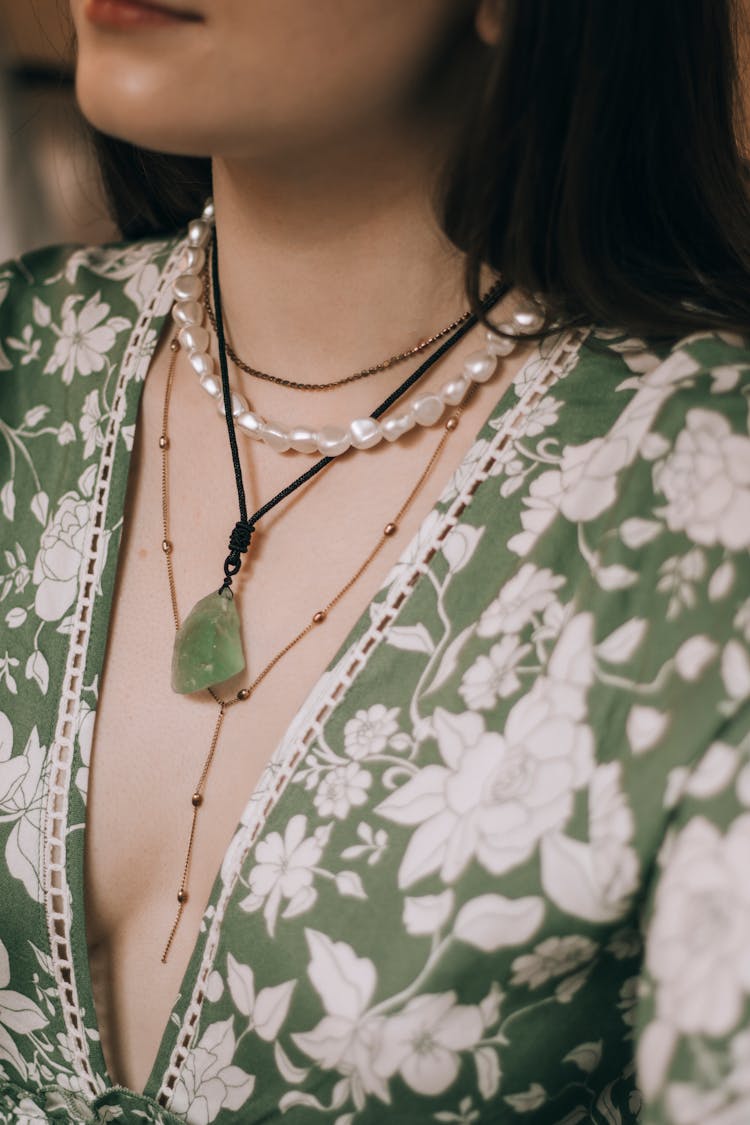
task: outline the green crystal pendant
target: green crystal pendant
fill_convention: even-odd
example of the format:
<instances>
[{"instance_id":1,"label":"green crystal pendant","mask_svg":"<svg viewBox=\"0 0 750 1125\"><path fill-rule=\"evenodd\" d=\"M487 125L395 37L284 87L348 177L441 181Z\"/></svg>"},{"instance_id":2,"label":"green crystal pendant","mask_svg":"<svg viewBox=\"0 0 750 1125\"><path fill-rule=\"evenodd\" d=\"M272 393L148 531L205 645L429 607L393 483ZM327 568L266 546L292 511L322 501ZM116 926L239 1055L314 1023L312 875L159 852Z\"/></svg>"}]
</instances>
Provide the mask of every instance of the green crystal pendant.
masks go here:
<instances>
[{"instance_id":1,"label":"green crystal pendant","mask_svg":"<svg viewBox=\"0 0 750 1125\"><path fill-rule=\"evenodd\" d=\"M212 593L197 602L176 633L172 661L172 688L176 693L187 694L220 684L245 668L245 660L240 633L240 619L230 590Z\"/></svg>"}]
</instances>

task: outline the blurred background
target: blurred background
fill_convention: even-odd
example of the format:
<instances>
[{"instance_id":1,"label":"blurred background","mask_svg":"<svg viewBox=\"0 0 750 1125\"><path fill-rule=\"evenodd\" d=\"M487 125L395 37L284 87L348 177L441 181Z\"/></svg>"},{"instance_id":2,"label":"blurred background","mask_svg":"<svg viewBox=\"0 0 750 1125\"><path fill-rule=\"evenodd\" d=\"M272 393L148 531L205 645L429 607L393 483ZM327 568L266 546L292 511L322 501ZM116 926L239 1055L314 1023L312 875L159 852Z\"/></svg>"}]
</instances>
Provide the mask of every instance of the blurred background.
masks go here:
<instances>
[{"instance_id":1,"label":"blurred background","mask_svg":"<svg viewBox=\"0 0 750 1125\"><path fill-rule=\"evenodd\" d=\"M89 149L84 125L77 110L73 93L71 49L72 30L68 17L66 0L0 0L0 223L0 261L37 247L58 242L99 242L118 237L106 214L96 167Z\"/></svg>"}]
</instances>

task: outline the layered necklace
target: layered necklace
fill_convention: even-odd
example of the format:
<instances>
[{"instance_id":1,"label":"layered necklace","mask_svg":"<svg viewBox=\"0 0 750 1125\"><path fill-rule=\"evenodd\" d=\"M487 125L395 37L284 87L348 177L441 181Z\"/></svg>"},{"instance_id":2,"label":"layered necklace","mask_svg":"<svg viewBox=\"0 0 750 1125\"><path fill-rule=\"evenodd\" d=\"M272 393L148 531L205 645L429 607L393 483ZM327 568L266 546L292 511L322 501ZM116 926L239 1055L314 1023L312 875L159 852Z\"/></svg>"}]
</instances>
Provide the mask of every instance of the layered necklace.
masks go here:
<instances>
[{"instance_id":1,"label":"layered necklace","mask_svg":"<svg viewBox=\"0 0 750 1125\"><path fill-rule=\"evenodd\" d=\"M177 912L161 960L166 961L185 907L199 811L203 807L205 787L227 709L247 701L277 663L312 630L323 625L336 605L364 573L388 541L397 533L402 519L426 481L479 383L487 382L498 369L501 358L511 354L523 333L537 330L544 323L540 309L531 303L517 309L503 336L488 330L484 349L469 356L460 371L436 392L417 394L397 414L387 413L432 367L478 323L478 315L467 313L426 341L379 364L332 383L331 387L383 371L441 340L440 346L365 418L354 418L347 427L326 427L316 430L269 421L250 411L246 399L230 386L219 277L219 255L215 232L213 203L208 201L201 218L189 223L184 272L174 282L173 318L177 331L171 343L171 356L166 384L161 435L163 549L176 634L172 662L172 687L180 695L207 690L218 708L209 748L191 797L192 812L185 858L177 895ZM270 660L248 684L226 698L216 689L246 667L239 616L231 587L259 522L266 514L350 450L367 450L383 440L394 441L412 428L435 426L449 406L450 410L441 435L419 477L392 519L384 526L374 546L350 578ZM239 517L230 535L222 585L199 601L183 621L179 613L170 534L169 473L169 412L177 358L185 350L192 370L225 419L238 497ZM319 460L248 517L236 429L280 452L323 453ZM217 378L204 319L211 312L207 296L202 301L209 250L215 310L209 318L216 331L220 373ZM499 283L483 298L482 311L487 312L511 287ZM241 368L260 378L280 381L243 363ZM296 389L313 389L314 384L296 384Z\"/></svg>"}]
</instances>

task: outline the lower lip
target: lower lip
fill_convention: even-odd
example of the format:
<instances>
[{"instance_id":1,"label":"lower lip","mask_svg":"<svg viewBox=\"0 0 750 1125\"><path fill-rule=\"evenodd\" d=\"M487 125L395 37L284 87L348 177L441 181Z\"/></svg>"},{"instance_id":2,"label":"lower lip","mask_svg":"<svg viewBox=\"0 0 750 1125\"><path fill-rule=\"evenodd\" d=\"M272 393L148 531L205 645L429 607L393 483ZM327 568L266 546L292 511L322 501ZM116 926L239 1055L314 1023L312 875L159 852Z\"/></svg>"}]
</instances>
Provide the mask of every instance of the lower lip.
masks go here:
<instances>
[{"instance_id":1,"label":"lower lip","mask_svg":"<svg viewBox=\"0 0 750 1125\"><path fill-rule=\"evenodd\" d=\"M194 18L143 5L132 0L87 0L84 9L84 15L92 23L103 27L124 28L131 28L167 26L188 22L194 22Z\"/></svg>"}]
</instances>

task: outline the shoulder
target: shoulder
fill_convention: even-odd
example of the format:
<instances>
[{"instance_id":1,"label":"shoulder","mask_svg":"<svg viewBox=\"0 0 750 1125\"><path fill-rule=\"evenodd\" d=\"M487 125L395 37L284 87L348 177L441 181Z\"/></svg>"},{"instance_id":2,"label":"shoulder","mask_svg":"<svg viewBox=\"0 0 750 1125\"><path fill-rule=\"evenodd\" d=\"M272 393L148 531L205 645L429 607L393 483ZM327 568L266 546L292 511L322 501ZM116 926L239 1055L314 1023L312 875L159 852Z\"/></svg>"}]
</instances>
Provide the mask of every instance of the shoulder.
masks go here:
<instances>
[{"instance_id":1,"label":"shoulder","mask_svg":"<svg viewBox=\"0 0 750 1125\"><path fill-rule=\"evenodd\" d=\"M82 390L93 373L103 375L121 365L128 345L144 350L148 341L137 338L136 324L149 323L166 311L169 295L166 291L167 265L182 243L180 235L95 246L58 245L39 249L0 266L0 414L5 421L17 424L38 400L51 405L58 400L62 408L76 385Z\"/></svg>"},{"instance_id":2,"label":"shoulder","mask_svg":"<svg viewBox=\"0 0 750 1125\"><path fill-rule=\"evenodd\" d=\"M10 570L0 575L0 611L7 623L24 621L28 608L24 586L34 585L36 614L40 620L57 620L69 611L77 589L77 569L92 508L94 484L100 471L111 477L113 494L123 489L132 446L141 384L158 340L160 326L171 304L170 281L183 244L181 237L89 247L53 245L0 266L0 534L9 548L3 558ZM47 547L40 548L40 531Z\"/></svg>"},{"instance_id":3,"label":"shoulder","mask_svg":"<svg viewBox=\"0 0 750 1125\"><path fill-rule=\"evenodd\" d=\"M616 329L593 329L580 351L580 366L626 380L616 384L616 390L653 391L661 387L667 402L677 391L691 390L708 395L710 401L723 394L734 392L744 394L750 379L750 324L746 334L715 330L697 331L672 341L660 342L627 335Z\"/></svg>"},{"instance_id":4,"label":"shoulder","mask_svg":"<svg viewBox=\"0 0 750 1125\"><path fill-rule=\"evenodd\" d=\"M677 452L681 457L702 454L695 486L711 487L726 469L729 478L750 487L750 335L702 330L661 346L638 338L612 337L605 339L595 333L581 352L578 386L585 386L593 399L611 404L607 422L602 426L600 442L606 446L612 472L639 463L648 470L657 492L664 491L664 459ZM687 468L685 460L679 461L681 471Z\"/></svg>"},{"instance_id":5,"label":"shoulder","mask_svg":"<svg viewBox=\"0 0 750 1125\"><path fill-rule=\"evenodd\" d=\"M112 315L134 321L156 291L170 254L180 242L180 235L95 246L58 245L42 248L0 265L0 371L28 365L44 348L46 341L54 343L65 322L71 327L74 319L89 327L107 322Z\"/></svg>"},{"instance_id":6,"label":"shoulder","mask_svg":"<svg viewBox=\"0 0 750 1125\"><path fill-rule=\"evenodd\" d=\"M575 367L553 387L554 408L536 417L506 465L501 497L520 496L519 530L508 539L509 550L525 560L566 558L585 599L604 621L626 601L643 607L642 617L659 620L662 637L671 630L673 652L693 633L737 639L736 615L750 600L750 570L746 564L750 539L750 340L746 336L705 330L662 345L621 335L592 333L581 349Z\"/></svg>"},{"instance_id":7,"label":"shoulder","mask_svg":"<svg viewBox=\"0 0 750 1125\"><path fill-rule=\"evenodd\" d=\"M180 241L182 234L176 234L95 245L59 244L36 249L0 265L0 278L3 284L3 297L35 287L64 286L75 288L99 278L125 281L138 269L149 263L159 270L172 248Z\"/></svg>"}]
</instances>

